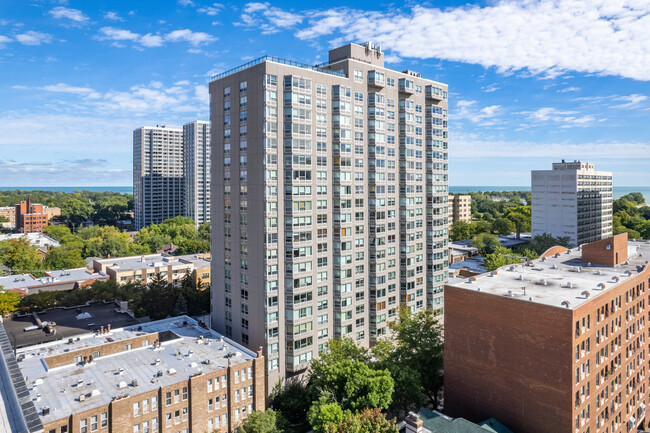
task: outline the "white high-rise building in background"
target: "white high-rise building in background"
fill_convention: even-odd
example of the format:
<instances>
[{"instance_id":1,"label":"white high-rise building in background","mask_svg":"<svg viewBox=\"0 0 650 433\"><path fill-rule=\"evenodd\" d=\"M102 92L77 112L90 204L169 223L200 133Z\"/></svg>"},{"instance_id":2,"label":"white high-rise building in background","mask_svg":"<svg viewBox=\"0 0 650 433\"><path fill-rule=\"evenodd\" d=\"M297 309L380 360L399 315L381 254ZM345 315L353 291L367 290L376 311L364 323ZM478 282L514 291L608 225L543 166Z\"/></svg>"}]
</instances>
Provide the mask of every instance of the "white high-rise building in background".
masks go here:
<instances>
[{"instance_id":1,"label":"white high-rise building in background","mask_svg":"<svg viewBox=\"0 0 650 433\"><path fill-rule=\"evenodd\" d=\"M185 214L185 183L183 165L183 128L179 126L162 125L153 127L144 126L133 131L133 177L135 226L136 230L153 223L157 224L166 219Z\"/></svg>"},{"instance_id":2,"label":"white high-rise building in background","mask_svg":"<svg viewBox=\"0 0 650 433\"><path fill-rule=\"evenodd\" d=\"M210 121L196 121L185 124L183 128L184 162L186 198L185 209L185 216L193 219L197 225L210 221L210 184L211 180Z\"/></svg>"},{"instance_id":3,"label":"white high-rise building in background","mask_svg":"<svg viewBox=\"0 0 650 433\"><path fill-rule=\"evenodd\" d=\"M536 170L531 172L532 198L532 234L535 236L547 233L555 237L569 237L571 243L576 246L613 236L613 188L611 172L596 171L593 163L577 161L566 163L563 159L562 163L554 163L551 170Z\"/></svg>"},{"instance_id":4,"label":"white high-rise building in background","mask_svg":"<svg viewBox=\"0 0 650 433\"><path fill-rule=\"evenodd\" d=\"M212 325L229 337L252 348L263 347L267 362L269 391L281 379L303 372L331 338L351 338L364 347L370 346L387 333L387 323L396 318L400 307L418 311L429 308L441 316L443 312L443 290L448 270L447 85L426 79L416 72L385 69L382 50L370 43L362 45L351 44L329 51L329 64L317 67L268 56L219 75L210 83L213 193L212 198Z\"/></svg>"},{"instance_id":5,"label":"white high-rise building in background","mask_svg":"<svg viewBox=\"0 0 650 433\"><path fill-rule=\"evenodd\" d=\"M179 216L186 216L195 220L197 225L210 220L210 153L209 122L201 121L186 123L183 127L166 125L152 127L144 126L133 131L133 175L135 228L139 230L147 225L160 223L167 219Z\"/></svg>"}]
</instances>

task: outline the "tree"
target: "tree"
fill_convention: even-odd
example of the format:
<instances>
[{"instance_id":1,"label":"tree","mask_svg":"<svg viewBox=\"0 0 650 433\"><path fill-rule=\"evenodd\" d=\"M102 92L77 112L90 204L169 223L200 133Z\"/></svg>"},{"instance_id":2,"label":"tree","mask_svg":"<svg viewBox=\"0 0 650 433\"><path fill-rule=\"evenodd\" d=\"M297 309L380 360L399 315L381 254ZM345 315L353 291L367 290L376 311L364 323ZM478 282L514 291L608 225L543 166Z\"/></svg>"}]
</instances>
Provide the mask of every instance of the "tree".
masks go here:
<instances>
[{"instance_id":1,"label":"tree","mask_svg":"<svg viewBox=\"0 0 650 433\"><path fill-rule=\"evenodd\" d=\"M309 424L307 418L307 414L310 408L313 399L311 389L303 383L297 380L289 380L283 388L280 381L271 395L272 407L281 413L296 432L303 432L309 430Z\"/></svg>"},{"instance_id":2,"label":"tree","mask_svg":"<svg viewBox=\"0 0 650 433\"><path fill-rule=\"evenodd\" d=\"M0 315L10 314L18 310L21 299L20 293L2 290L3 286L0 286Z\"/></svg>"},{"instance_id":3,"label":"tree","mask_svg":"<svg viewBox=\"0 0 650 433\"><path fill-rule=\"evenodd\" d=\"M493 222L492 227L493 231L500 235L508 235L512 233L516 228L515 223L510 220L511 219L501 217L497 219Z\"/></svg>"},{"instance_id":4,"label":"tree","mask_svg":"<svg viewBox=\"0 0 650 433\"><path fill-rule=\"evenodd\" d=\"M528 248L534 251L540 255L550 248L556 246L563 246L569 248L572 246L569 237L560 237L556 238L551 235L547 233L543 233L545 234L534 236L531 241L528 245Z\"/></svg>"},{"instance_id":5,"label":"tree","mask_svg":"<svg viewBox=\"0 0 650 433\"><path fill-rule=\"evenodd\" d=\"M521 263L521 258L513 253L510 249L501 246L496 248L493 253L487 255L485 261L485 266L486 270L491 271L498 269L500 267L505 266L510 264L514 264Z\"/></svg>"},{"instance_id":6,"label":"tree","mask_svg":"<svg viewBox=\"0 0 650 433\"><path fill-rule=\"evenodd\" d=\"M480 254L485 255L490 254L495 251L493 250L501 245L497 236L487 233L481 233L472 238L472 245L477 248Z\"/></svg>"},{"instance_id":7,"label":"tree","mask_svg":"<svg viewBox=\"0 0 650 433\"><path fill-rule=\"evenodd\" d=\"M324 433L328 425L333 424L337 424L341 422L346 414L350 414L350 411L344 412L340 405L334 401L333 396L327 392L323 392L318 401L314 402L307 414L307 418L313 429L317 433Z\"/></svg>"},{"instance_id":8,"label":"tree","mask_svg":"<svg viewBox=\"0 0 650 433\"><path fill-rule=\"evenodd\" d=\"M283 417L282 414L272 409L268 409L265 411L255 411L251 412L243 425L239 429L239 433L281 433L286 431L286 422Z\"/></svg>"},{"instance_id":9,"label":"tree","mask_svg":"<svg viewBox=\"0 0 650 433\"><path fill-rule=\"evenodd\" d=\"M459 220L453 222L449 235L452 241L456 241L468 239L471 237L470 226L467 222Z\"/></svg>"},{"instance_id":10,"label":"tree","mask_svg":"<svg viewBox=\"0 0 650 433\"><path fill-rule=\"evenodd\" d=\"M506 217L513 222L516 228L516 236L519 240L522 231L526 232L531 230L531 217L519 212L512 212Z\"/></svg>"},{"instance_id":11,"label":"tree","mask_svg":"<svg viewBox=\"0 0 650 433\"><path fill-rule=\"evenodd\" d=\"M638 204L643 204L645 203L645 199L642 193L638 192L633 192L625 195L621 197L621 199L625 199L635 203Z\"/></svg>"},{"instance_id":12,"label":"tree","mask_svg":"<svg viewBox=\"0 0 650 433\"><path fill-rule=\"evenodd\" d=\"M357 414L346 414L340 422L336 423L330 423L325 426L324 433L398 433L399 430L395 420L388 421L385 416L377 409L366 409Z\"/></svg>"},{"instance_id":13,"label":"tree","mask_svg":"<svg viewBox=\"0 0 650 433\"><path fill-rule=\"evenodd\" d=\"M183 295L179 295L176 300L176 302L173 310L172 311L172 316L188 315L188 309L187 302L184 296Z\"/></svg>"},{"instance_id":14,"label":"tree","mask_svg":"<svg viewBox=\"0 0 650 433\"><path fill-rule=\"evenodd\" d=\"M61 204L61 216L70 222L74 227L79 225L90 218L93 213L93 207L88 203L77 198L70 198Z\"/></svg>"},{"instance_id":15,"label":"tree","mask_svg":"<svg viewBox=\"0 0 650 433\"><path fill-rule=\"evenodd\" d=\"M25 237L16 239L12 239L8 241L0 242L6 244L0 250L0 261L12 269L13 273L29 273L39 277L43 275L43 261L38 251L37 247L31 245L29 240Z\"/></svg>"},{"instance_id":16,"label":"tree","mask_svg":"<svg viewBox=\"0 0 650 433\"><path fill-rule=\"evenodd\" d=\"M167 317L171 311L173 307L175 299L171 285L159 274L158 272L147 286L143 294L142 299L143 308L148 316L153 320L158 320Z\"/></svg>"},{"instance_id":17,"label":"tree","mask_svg":"<svg viewBox=\"0 0 650 433\"><path fill-rule=\"evenodd\" d=\"M65 246L60 247L54 247L49 250L46 255L46 267L49 269L72 269L84 267L87 265L81 256L80 250L76 248L72 248Z\"/></svg>"},{"instance_id":18,"label":"tree","mask_svg":"<svg viewBox=\"0 0 650 433\"><path fill-rule=\"evenodd\" d=\"M391 361L402 368L408 368L419 373L420 377L420 389L425 403L437 407L438 398L443 382L442 370L443 366L443 346L442 327L432 310L426 310L416 313L412 313L407 309L401 309L397 320L388 324L394 334L394 350L391 356Z\"/></svg>"}]
</instances>

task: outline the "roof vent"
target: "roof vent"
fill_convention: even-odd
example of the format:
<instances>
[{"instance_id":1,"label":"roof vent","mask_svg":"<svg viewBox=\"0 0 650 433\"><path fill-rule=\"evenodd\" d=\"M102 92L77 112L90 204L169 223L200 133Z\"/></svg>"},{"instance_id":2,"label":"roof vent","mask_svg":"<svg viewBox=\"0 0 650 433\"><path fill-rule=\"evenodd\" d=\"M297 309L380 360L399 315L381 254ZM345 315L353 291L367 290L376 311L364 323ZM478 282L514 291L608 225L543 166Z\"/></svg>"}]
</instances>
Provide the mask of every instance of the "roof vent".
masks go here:
<instances>
[{"instance_id":1,"label":"roof vent","mask_svg":"<svg viewBox=\"0 0 650 433\"><path fill-rule=\"evenodd\" d=\"M94 389L93 391L92 389L91 396L96 396L100 395L100 391L98 389Z\"/></svg>"},{"instance_id":2,"label":"roof vent","mask_svg":"<svg viewBox=\"0 0 650 433\"><path fill-rule=\"evenodd\" d=\"M477 287L477 292L480 292L481 290L480 286L478 289Z\"/></svg>"},{"instance_id":3,"label":"roof vent","mask_svg":"<svg viewBox=\"0 0 650 433\"><path fill-rule=\"evenodd\" d=\"M195 362L191 362L193 363L190 363L190 367L193 368L199 367L197 366L199 365Z\"/></svg>"},{"instance_id":4,"label":"roof vent","mask_svg":"<svg viewBox=\"0 0 650 433\"><path fill-rule=\"evenodd\" d=\"M535 299L533 297L529 297L529 301L533 302L532 301Z\"/></svg>"},{"instance_id":5,"label":"roof vent","mask_svg":"<svg viewBox=\"0 0 650 433\"><path fill-rule=\"evenodd\" d=\"M548 285L548 283L546 279L542 279L539 281L539 285L546 286Z\"/></svg>"},{"instance_id":6,"label":"roof vent","mask_svg":"<svg viewBox=\"0 0 650 433\"><path fill-rule=\"evenodd\" d=\"M513 294L512 290L508 290L507 295L508 297L512 297L513 295Z\"/></svg>"},{"instance_id":7,"label":"roof vent","mask_svg":"<svg viewBox=\"0 0 650 433\"><path fill-rule=\"evenodd\" d=\"M82 395L79 395L78 401L81 402L85 401L85 396L86 398L85 394L80 394ZM119 385L118 386L119 388Z\"/></svg>"},{"instance_id":8,"label":"roof vent","mask_svg":"<svg viewBox=\"0 0 650 433\"><path fill-rule=\"evenodd\" d=\"M541 260L541 262L545 262L547 259L547 257L543 257Z\"/></svg>"},{"instance_id":9,"label":"roof vent","mask_svg":"<svg viewBox=\"0 0 650 433\"><path fill-rule=\"evenodd\" d=\"M50 413L50 407L46 407L48 406L42 408L42 415L45 416L49 415Z\"/></svg>"},{"instance_id":10,"label":"roof vent","mask_svg":"<svg viewBox=\"0 0 650 433\"><path fill-rule=\"evenodd\" d=\"M557 258L561 255L558 253L557 253L553 256L556 258Z\"/></svg>"},{"instance_id":11,"label":"roof vent","mask_svg":"<svg viewBox=\"0 0 650 433\"><path fill-rule=\"evenodd\" d=\"M600 275L598 276L602 275L602 272L599 268L596 273L596 275Z\"/></svg>"},{"instance_id":12,"label":"roof vent","mask_svg":"<svg viewBox=\"0 0 650 433\"><path fill-rule=\"evenodd\" d=\"M604 290L605 289L605 285L604 283L600 283L596 286L599 288Z\"/></svg>"},{"instance_id":13,"label":"roof vent","mask_svg":"<svg viewBox=\"0 0 650 433\"><path fill-rule=\"evenodd\" d=\"M588 267L591 267L591 262L589 262L585 265Z\"/></svg>"},{"instance_id":14,"label":"roof vent","mask_svg":"<svg viewBox=\"0 0 650 433\"><path fill-rule=\"evenodd\" d=\"M558 269L558 266L555 264L553 264L551 268L552 269Z\"/></svg>"},{"instance_id":15,"label":"roof vent","mask_svg":"<svg viewBox=\"0 0 650 433\"><path fill-rule=\"evenodd\" d=\"M132 388L133 387L137 387L138 385L138 383L136 379L133 379L131 383Z\"/></svg>"},{"instance_id":16,"label":"roof vent","mask_svg":"<svg viewBox=\"0 0 650 433\"><path fill-rule=\"evenodd\" d=\"M519 274L518 278L517 279L521 281L525 280L524 279L523 274Z\"/></svg>"},{"instance_id":17,"label":"roof vent","mask_svg":"<svg viewBox=\"0 0 650 433\"><path fill-rule=\"evenodd\" d=\"M566 284L566 288L573 288L573 286L571 282L567 282Z\"/></svg>"},{"instance_id":18,"label":"roof vent","mask_svg":"<svg viewBox=\"0 0 650 433\"><path fill-rule=\"evenodd\" d=\"M163 375L163 371L160 371L160 370L156 373L155 377L162 377Z\"/></svg>"},{"instance_id":19,"label":"roof vent","mask_svg":"<svg viewBox=\"0 0 650 433\"><path fill-rule=\"evenodd\" d=\"M587 290L583 291L581 294L583 297L584 295L587 300L590 296L590 295L589 291L585 291Z\"/></svg>"},{"instance_id":20,"label":"roof vent","mask_svg":"<svg viewBox=\"0 0 650 433\"><path fill-rule=\"evenodd\" d=\"M127 383L124 381L122 381L118 383L117 387L120 388L125 388L127 387Z\"/></svg>"},{"instance_id":21,"label":"roof vent","mask_svg":"<svg viewBox=\"0 0 650 433\"><path fill-rule=\"evenodd\" d=\"M619 282L620 280L621 279L617 276L613 276L612 279L615 282Z\"/></svg>"},{"instance_id":22,"label":"roof vent","mask_svg":"<svg viewBox=\"0 0 650 433\"><path fill-rule=\"evenodd\" d=\"M564 300L561 304L561 305L567 307L565 308L570 308L570 302L568 300Z\"/></svg>"},{"instance_id":23,"label":"roof vent","mask_svg":"<svg viewBox=\"0 0 650 433\"><path fill-rule=\"evenodd\" d=\"M176 370L173 368L169 368L168 370L168 374L170 374L171 375L176 373Z\"/></svg>"},{"instance_id":24,"label":"roof vent","mask_svg":"<svg viewBox=\"0 0 650 433\"><path fill-rule=\"evenodd\" d=\"M625 273L625 275L629 277L630 275L631 277L632 273L630 270L626 270Z\"/></svg>"},{"instance_id":25,"label":"roof vent","mask_svg":"<svg viewBox=\"0 0 650 433\"><path fill-rule=\"evenodd\" d=\"M509 269L509 271L514 271L515 270L515 266L510 266Z\"/></svg>"}]
</instances>

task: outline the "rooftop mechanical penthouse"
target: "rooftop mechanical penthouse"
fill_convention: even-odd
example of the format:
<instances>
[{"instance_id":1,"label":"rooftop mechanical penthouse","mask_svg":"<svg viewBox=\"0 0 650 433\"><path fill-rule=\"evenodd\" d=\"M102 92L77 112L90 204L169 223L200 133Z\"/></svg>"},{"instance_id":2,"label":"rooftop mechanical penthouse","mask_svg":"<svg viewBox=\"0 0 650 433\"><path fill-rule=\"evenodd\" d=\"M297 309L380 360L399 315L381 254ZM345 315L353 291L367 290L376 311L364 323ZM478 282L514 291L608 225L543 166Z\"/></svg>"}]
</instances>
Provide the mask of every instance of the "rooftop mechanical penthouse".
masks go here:
<instances>
[{"instance_id":1,"label":"rooftop mechanical penthouse","mask_svg":"<svg viewBox=\"0 0 650 433\"><path fill-rule=\"evenodd\" d=\"M303 372L330 338L348 337L367 347L386 334L387 324L402 306L417 311L428 307L441 315L448 262L447 85L423 78L416 72L385 69L382 49L369 42L363 46L350 44L330 51L327 65L313 66L267 56L217 76L210 82L213 168L212 221L213 280L212 305L214 329L251 348L262 346L267 359L269 391L282 378Z\"/></svg>"},{"instance_id":2,"label":"rooftop mechanical penthouse","mask_svg":"<svg viewBox=\"0 0 650 433\"><path fill-rule=\"evenodd\" d=\"M200 433L216 431L230 432L240 425L252 410L264 410L265 399L264 380L264 362L261 356L227 340L215 332L203 328L187 316L182 316L112 330L110 325L94 332L67 339L18 349L15 360L24 381L21 389L26 389L46 433ZM12 356L5 353L4 360Z\"/></svg>"},{"instance_id":3,"label":"rooftop mechanical penthouse","mask_svg":"<svg viewBox=\"0 0 650 433\"><path fill-rule=\"evenodd\" d=\"M462 416L475 421L487 415L495 416L515 432L594 433L637 432L647 427L646 408L648 401L648 304L650 300L650 241L628 241L626 233L568 250L562 247L553 247L536 261L501 268L491 273L470 278L445 288L445 412L451 416Z\"/></svg>"}]
</instances>

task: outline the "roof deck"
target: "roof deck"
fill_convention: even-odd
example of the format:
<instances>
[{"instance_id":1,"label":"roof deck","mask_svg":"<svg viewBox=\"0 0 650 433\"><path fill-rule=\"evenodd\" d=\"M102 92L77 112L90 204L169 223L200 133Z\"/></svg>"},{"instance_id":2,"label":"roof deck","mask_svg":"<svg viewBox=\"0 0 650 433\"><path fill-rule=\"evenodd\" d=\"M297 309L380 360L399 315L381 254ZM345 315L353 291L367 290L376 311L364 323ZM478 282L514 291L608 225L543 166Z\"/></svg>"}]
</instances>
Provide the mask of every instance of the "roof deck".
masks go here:
<instances>
[{"instance_id":1,"label":"roof deck","mask_svg":"<svg viewBox=\"0 0 650 433\"><path fill-rule=\"evenodd\" d=\"M576 309L588 301L606 292L645 271L648 266L650 258L650 241L629 241L628 246L628 260L617 266L603 266L583 262L581 247L524 264L508 265L492 272L465 279L461 282L449 284L453 287L517 299L567 309Z\"/></svg>"}]
</instances>

